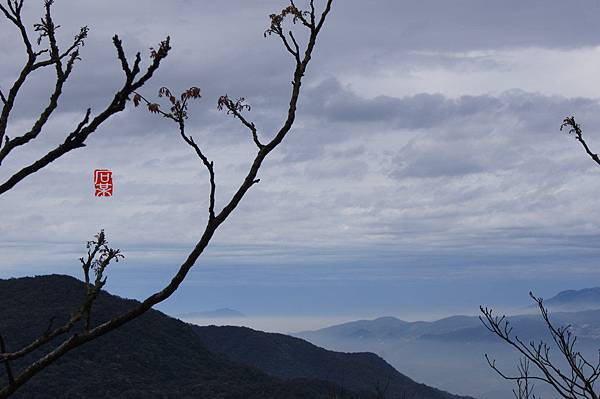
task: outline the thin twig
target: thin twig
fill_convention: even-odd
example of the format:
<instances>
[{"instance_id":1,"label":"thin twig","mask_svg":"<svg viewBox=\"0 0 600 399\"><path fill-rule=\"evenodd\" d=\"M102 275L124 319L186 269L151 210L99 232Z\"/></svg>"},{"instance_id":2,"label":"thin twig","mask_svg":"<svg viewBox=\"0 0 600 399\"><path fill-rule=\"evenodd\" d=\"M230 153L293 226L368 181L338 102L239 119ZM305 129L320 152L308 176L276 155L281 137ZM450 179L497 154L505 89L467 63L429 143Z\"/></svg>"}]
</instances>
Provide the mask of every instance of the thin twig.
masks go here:
<instances>
[{"instance_id":1,"label":"thin twig","mask_svg":"<svg viewBox=\"0 0 600 399\"><path fill-rule=\"evenodd\" d=\"M581 126L576 122L574 116L573 116L564 119L560 129L562 132L563 128L569 128L568 133L570 134L574 134L577 141L579 141L584 148L585 152L598 164L600 165L600 158L598 154L592 152L590 148L586 142L583 137Z\"/></svg>"}]
</instances>

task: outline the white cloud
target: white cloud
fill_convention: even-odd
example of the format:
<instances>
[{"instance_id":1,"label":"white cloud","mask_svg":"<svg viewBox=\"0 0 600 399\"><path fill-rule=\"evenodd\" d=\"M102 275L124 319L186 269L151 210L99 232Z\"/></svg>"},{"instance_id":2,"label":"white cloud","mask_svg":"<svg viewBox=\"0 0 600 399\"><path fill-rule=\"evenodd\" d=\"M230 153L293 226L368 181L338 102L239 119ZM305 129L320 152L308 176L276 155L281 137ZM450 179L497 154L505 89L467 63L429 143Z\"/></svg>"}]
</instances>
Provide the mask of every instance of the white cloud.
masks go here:
<instances>
[{"instance_id":1,"label":"white cloud","mask_svg":"<svg viewBox=\"0 0 600 399\"><path fill-rule=\"evenodd\" d=\"M535 47L459 52L416 51L399 54L394 62L389 62L373 70L367 75L353 71L342 72L338 77L342 83L351 86L353 90L369 97L386 95L394 97L422 93L439 93L451 97L458 97L464 95L496 95L507 90L516 89L548 95L559 95L569 97L583 97L596 98L600 97L600 90L595 83L600 66L600 47L589 47L558 49Z\"/></svg>"}]
</instances>

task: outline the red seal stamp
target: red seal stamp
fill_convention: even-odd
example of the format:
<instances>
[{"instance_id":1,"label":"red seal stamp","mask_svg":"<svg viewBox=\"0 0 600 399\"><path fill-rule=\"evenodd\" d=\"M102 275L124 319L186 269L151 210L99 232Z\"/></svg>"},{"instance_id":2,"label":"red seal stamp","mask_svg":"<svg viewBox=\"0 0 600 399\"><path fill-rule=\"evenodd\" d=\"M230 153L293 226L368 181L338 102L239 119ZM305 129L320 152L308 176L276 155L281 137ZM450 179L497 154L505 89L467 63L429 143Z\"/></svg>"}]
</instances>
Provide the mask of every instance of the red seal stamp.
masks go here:
<instances>
[{"instance_id":1,"label":"red seal stamp","mask_svg":"<svg viewBox=\"0 0 600 399\"><path fill-rule=\"evenodd\" d=\"M109 197L113 195L113 186L112 171L105 169L95 169L94 172L94 177L95 197Z\"/></svg>"}]
</instances>

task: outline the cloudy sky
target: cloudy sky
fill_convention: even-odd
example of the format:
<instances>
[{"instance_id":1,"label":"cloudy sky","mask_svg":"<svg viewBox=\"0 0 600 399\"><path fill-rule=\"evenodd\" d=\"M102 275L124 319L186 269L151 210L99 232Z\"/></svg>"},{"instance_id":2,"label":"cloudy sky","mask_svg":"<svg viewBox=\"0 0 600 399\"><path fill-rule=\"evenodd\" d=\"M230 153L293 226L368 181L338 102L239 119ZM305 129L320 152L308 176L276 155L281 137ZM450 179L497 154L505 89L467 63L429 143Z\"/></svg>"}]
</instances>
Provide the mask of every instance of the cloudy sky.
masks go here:
<instances>
[{"instance_id":1,"label":"cloudy sky","mask_svg":"<svg viewBox=\"0 0 600 399\"><path fill-rule=\"evenodd\" d=\"M295 129L260 170L260 182L220 230L180 291L160 308L173 314L228 306L257 317L366 317L390 314L408 318L429 318L453 312L476 313L478 305L515 306L526 302L529 289L547 297L562 289L599 285L600 225L600 168L587 157L574 139L558 129L563 117L574 114L582 124L592 148L600 148L600 2L596 0L552 1L425 0L420 2L389 0L336 0L307 75ZM0 278L58 272L79 276L78 258L83 253L86 240L103 227L113 246L121 248L128 258L111 269L108 289L121 295L140 298L164 284L199 238L207 218L207 174L189 147L182 143L172 123L131 106L89 137L87 149L75 150L0 197ZM1 180L63 139L90 106L96 112L109 102L123 78L110 38L118 32L129 55L148 49L170 34L173 50L143 94L152 98L163 84L178 92L196 84L204 96L192 106L188 129L216 165L218 206L224 204L245 175L255 151L247 130L215 108L219 95L245 96L253 107L248 115L258 126L261 137L270 138L285 116L293 64L277 40L263 37L269 14L287 5L282 0L228 1L89 1L57 0L53 11L64 43L83 25L91 27L90 36L52 120L34 144L15 152L0 168ZM19 99L7 133L12 137L26 129L49 96L53 77L43 72L32 78ZM0 88L6 90L17 75L25 54L13 25L0 22ZM107 200L93 197L92 170L109 167L115 175L115 196ZM26 0L26 18L30 27L42 15L41 1Z\"/></svg>"}]
</instances>

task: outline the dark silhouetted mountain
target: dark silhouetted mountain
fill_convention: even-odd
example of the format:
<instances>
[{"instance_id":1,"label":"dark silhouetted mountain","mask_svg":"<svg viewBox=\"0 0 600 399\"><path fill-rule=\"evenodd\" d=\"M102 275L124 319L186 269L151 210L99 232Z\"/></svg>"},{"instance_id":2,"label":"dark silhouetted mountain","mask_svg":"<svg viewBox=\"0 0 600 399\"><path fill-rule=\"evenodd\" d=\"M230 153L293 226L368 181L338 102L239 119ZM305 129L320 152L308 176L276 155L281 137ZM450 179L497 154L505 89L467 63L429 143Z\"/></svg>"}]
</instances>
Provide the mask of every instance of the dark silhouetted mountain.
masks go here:
<instances>
[{"instance_id":1,"label":"dark silhouetted mountain","mask_svg":"<svg viewBox=\"0 0 600 399\"><path fill-rule=\"evenodd\" d=\"M195 326L194 330L200 337L205 346L210 350L227 356L236 361L253 366L274 376L286 379L306 378L331 381L351 390L358 391L370 391L378 388L386 390L386 398L391 399L396 398L449 399L458 397L416 382L398 372L380 357L372 353L343 353L326 350L301 339L279 334L262 332L243 327L203 327Z\"/></svg>"},{"instance_id":2,"label":"dark silhouetted mountain","mask_svg":"<svg viewBox=\"0 0 600 399\"><path fill-rule=\"evenodd\" d=\"M242 318L246 317L244 314L236 310L226 308L213 310L205 311L200 311L183 313L178 316L184 318L199 318L212 319L235 318Z\"/></svg>"},{"instance_id":3,"label":"dark silhouetted mountain","mask_svg":"<svg viewBox=\"0 0 600 399\"><path fill-rule=\"evenodd\" d=\"M328 398L330 390L336 388L331 382L306 379L283 380L206 349L190 325L153 310L126 325L69 353L36 376L15 394L14 398L139 398L282 399ZM0 328L9 350L15 350L42 334L52 317L56 317L53 325L59 325L80 302L84 294L84 283L72 277L54 275L41 277L0 280ZM101 322L136 305L136 301L125 299L103 292L99 296L93 312L94 323ZM46 352L47 347L13 366L17 369ZM369 396L346 392L345 398L369 398ZM6 384L4 373L0 373L0 383Z\"/></svg>"}]
</instances>

